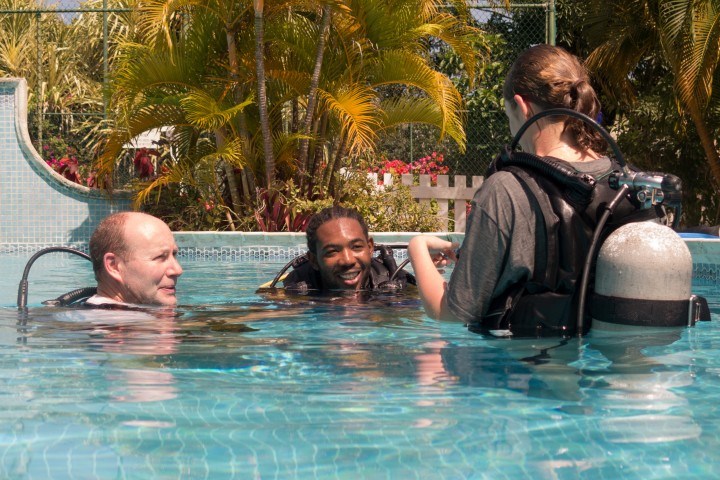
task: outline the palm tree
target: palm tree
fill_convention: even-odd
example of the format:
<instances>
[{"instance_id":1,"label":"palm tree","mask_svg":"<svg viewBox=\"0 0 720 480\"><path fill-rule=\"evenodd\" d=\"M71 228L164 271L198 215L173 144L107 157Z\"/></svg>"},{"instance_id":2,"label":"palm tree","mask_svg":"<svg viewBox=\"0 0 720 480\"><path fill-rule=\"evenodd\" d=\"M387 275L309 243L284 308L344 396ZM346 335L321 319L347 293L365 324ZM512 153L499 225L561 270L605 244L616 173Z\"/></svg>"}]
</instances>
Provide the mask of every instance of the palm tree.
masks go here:
<instances>
[{"instance_id":1,"label":"palm tree","mask_svg":"<svg viewBox=\"0 0 720 480\"><path fill-rule=\"evenodd\" d=\"M234 77L227 75L227 67L217 60L226 57L227 45L223 26L232 25L231 17L239 10L216 8L218 4L205 4L205 8L184 4L167 16L164 2L149 2L144 4L135 34L142 42L129 38L120 44L118 58L112 78L111 90L113 94L111 108L116 115L114 124L102 133L104 137L103 152L97 164L100 178L108 178L128 141L144 131L169 125L174 127L173 139L178 156L176 161L165 165L165 173L150 183L142 184L136 199L137 204L145 202L153 191L159 192L166 186L180 183L200 188L212 202L222 202L222 184L226 178L234 178L234 168L242 168L246 162L241 146L237 117L250 103L249 98L238 102L232 91ZM240 205L235 187L231 192L233 211L238 213ZM192 14L192 22L187 22L185 17ZM224 172L225 178L219 178L219 172ZM232 226L232 219L229 215L228 221Z\"/></svg>"},{"instance_id":2,"label":"palm tree","mask_svg":"<svg viewBox=\"0 0 720 480\"><path fill-rule=\"evenodd\" d=\"M373 153L378 132L409 123L426 123L436 127L440 137L448 135L464 149L465 139L462 99L448 77L434 70L429 61L433 38L445 42L462 57L466 69L472 73L480 60L480 52L473 47L472 41L480 37L479 32L469 26L469 12L464 2L456 2L458 14L452 15L444 8L445 4L431 0L410 0L391 2L365 1L344 2L331 10L327 5L315 16L320 19L309 38L318 38L316 56L307 58L303 72L312 71L310 92L307 96L299 86L292 86L301 95L299 103L305 107L304 134L297 157L301 185L307 183L308 192L316 182L325 190L345 159ZM384 94L389 86L401 87L402 96ZM322 165L326 165L323 175L318 175Z\"/></svg>"},{"instance_id":3,"label":"palm tree","mask_svg":"<svg viewBox=\"0 0 720 480\"><path fill-rule=\"evenodd\" d=\"M480 59L471 42L479 35L459 16L446 13L438 0L271 1L251 0L148 0L137 5L135 27L119 45L111 79L113 121L108 126L98 167L100 175L111 173L128 140L148 129L171 125L175 128L176 159L157 180L141 186L137 199L140 203L169 184L185 182L198 188L211 179L205 194L232 197L228 210L240 216L243 204L249 204L255 182L271 187L274 180L321 178L324 189L345 158L373 151L376 131L411 121L435 125L440 133L464 145L463 115L460 96L450 80L429 66L427 38L438 38L457 50L470 70ZM383 98L382 90L385 85L404 85L408 94L398 98ZM232 184L239 172L241 188ZM318 175L323 162L325 175Z\"/></svg>"},{"instance_id":4,"label":"palm tree","mask_svg":"<svg viewBox=\"0 0 720 480\"><path fill-rule=\"evenodd\" d=\"M264 60L265 56L264 41L264 22L263 18L264 4L264 0L254 0L255 57L256 65L257 89L258 107L263 143L263 151L265 163L265 167L266 181L267 185L273 185L275 176L275 161L273 151L272 141L268 116L268 105L266 79L265 64Z\"/></svg>"},{"instance_id":5,"label":"palm tree","mask_svg":"<svg viewBox=\"0 0 720 480\"><path fill-rule=\"evenodd\" d=\"M633 74L640 66L649 64L648 59L659 56L672 74L676 100L680 112L689 115L697 131L716 185L720 187L720 159L714 138L713 129L708 123L707 110L718 101L712 95L712 87L718 80L717 68L720 51L720 5L717 0L626 0L599 4L591 18L589 34L600 41L586 60L590 69L598 73L605 86L605 92L620 102L628 104L635 98L632 84Z\"/></svg>"},{"instance_id":6,"label":"palm tree","mask_svg":"<svg viewBox=\"0 0 720 480\"><path fill-rule=\"evenodd\" d=\"M660 4L660 38L664 54L673 71L675 85L679 102L691 117L699 136L717 186L720 187L720 160L715 139L706 120L705 112L711 101L713 83L717 82L717 68L720 55L720 2L715 0L695 1L666 0Z\"/></svg>"}]
</instances>

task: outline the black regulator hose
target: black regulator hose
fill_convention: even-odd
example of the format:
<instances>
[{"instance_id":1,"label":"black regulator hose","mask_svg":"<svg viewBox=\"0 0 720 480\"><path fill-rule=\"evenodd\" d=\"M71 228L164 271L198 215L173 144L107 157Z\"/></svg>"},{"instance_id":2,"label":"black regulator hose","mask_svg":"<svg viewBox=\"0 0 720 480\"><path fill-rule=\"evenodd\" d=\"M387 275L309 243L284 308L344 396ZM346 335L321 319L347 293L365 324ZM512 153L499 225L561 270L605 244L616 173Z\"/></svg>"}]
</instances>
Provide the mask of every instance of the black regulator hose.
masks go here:
<instances>
[{"instance_id":1,"label":"black regulator hose","mask_svg":"<svg viewBox=\"0 0 720 480\"><path fill-rule=\"evenodd\" d=\"M593 258L605 225L619 203L629 191L630 187L626 184L622 184L612 201L607 204L595 229L582 271L581 282L579 288L579 296L577 312L577 335L582 337L585 317L585 306L590 272Z\"/></svg>"},{"instance_id":2,"label":"black regulator hose","mask_svg":"<svg viewBox=\"0 0 720 480\"><path fill-rule=\"evenodd\" d=\"M309 260L307 253L305 253L294 258L283 266L283 267L276 275L270 284L269 288L275 288L277 284L281 279L283 275L290 267L297 268L308 262Z\"/></svg>"},{"instance_id":3,"label":"black regulator hose","mask_svg":"<svg viewBox=\"0 0 720 480\"><path fill-rule=\"evenodd\" d=\"M389 279L389 282L393 282L396 278L399 272L403 270L406 265L410 262L410 258L407 258L401 262L399 266L397 266L397 267L392 274Z\"/></svg>"},{"instance_id":4,"label":"black regulator hose","mask_svg":"<svg viewBox=\"0 0 720 480\"><path fill-rule=\"evenodd\" d=\"M57 246L55 247L51 247L45 248L37 252L30 258L25 267L23 275L18 288L17 306L19 310L27 308L28 288L28 278L31 267L38 258L47 253L56 252L62 252L71 253L82 257L91 260L91 257L87 254L81 251L68 247Z\"/></svg>"}]
</instances>

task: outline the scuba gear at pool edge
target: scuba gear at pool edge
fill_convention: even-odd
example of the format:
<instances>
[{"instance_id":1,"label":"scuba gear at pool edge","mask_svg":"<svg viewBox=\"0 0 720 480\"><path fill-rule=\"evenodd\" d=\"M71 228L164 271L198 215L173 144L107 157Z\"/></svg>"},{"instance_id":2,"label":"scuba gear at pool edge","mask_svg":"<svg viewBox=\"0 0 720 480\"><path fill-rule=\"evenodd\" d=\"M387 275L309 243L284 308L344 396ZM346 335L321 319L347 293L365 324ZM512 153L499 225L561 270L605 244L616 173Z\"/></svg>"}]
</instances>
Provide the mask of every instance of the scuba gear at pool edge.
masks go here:
<instances>
[{"instance_id":1,"label":"scuba gear at pool edge","mask_svg":"<svg viewBox=\"0 0 720 480\"><path fill-rule=\"evenodd\" d=\"M376 244L373 249L379 252L378 256L372 259L371 275L373 282L374 290L387 291L397 291L403 289L407 283L415 286L415 277L402 269L408 262L404 262L398 267L393 254L393 248L406 248L408 244ZM291 288L285 287L286 289L295 291L302 294L306 293L310 290L317 290L316 281L311 277L314 271L310 266L308 257L306 253L296 257L286 264L276 275L273 280L260 286L260 290L271 290L277 288L278 281L284 281L287 276L286 272L291 268L301 277L301 281L297 282ZM403 278L398 278L401 274Z\"/></svg>"},{"instance_id":2,"label":"scuba gear at pool edge","mask_svg":"<svg viewBox=\"0 0 720 480\"><path fill-rule=\"evenodd\" d=\"M513 320L519 320L514 326L530 335L557 334L570 335L574 328L579 336L585 333L585 298L587 294L589 279L598 245L607 233L605 227L612 215L619 216L619 223L614 220L614 229L623 223L632 223L652 215L641 213L653 207L670 206L675 210L674 226L678 224L680 216L681 183L679 178L670 174L639 172L628 167L617 145L608 132L589 117L573 110L560 108L546 110L535 115L521 126L509 147L503 149L488 169L487 177L499 170L510 170L525 189L532 204L534 199L538 210L545 219L546 227L556 225L559 235L572 230L585 230L592 240L582 262L579 256L569 260L574 267L569 271L570 290L560 282L553 285L562 265L568 266L568 260L548 251L549 260L540 259L537 245L557 248L555 237L539 238L547 233L538 231L536 241L536 262L547 261L538 267L528 283L516 284L494 301L489 314L481 320L481 329L472 324L470 329L484 331L504 330L512 332ZM574 170L562 162L524 152L514 152L524 131L539 119L549 115L577 117L590 125L606 140L615 155L614 168L600 188L600 180ZM576 245L572 254L579 255L589 239L573 242L571 233L569 245ZM577 316L574 326L570 321L571 310ZM568 320L555 323L559 314ZM567 213L563 203L572 207L572 213ZM560 221L559 225L551 219L554 214ZM551 318L549 323L543 323L543 317ZM542 271L544 265L551 271ZM562 256L572 255L564 251Z\"/></svg>"},{"instance_id":3,"label":"scuba gear at pool edge","mask_svg":"<svg viewBox=\"0 0 720 480\"><path fill-rule=\"evenodd\" d=\"M90 256L82 251L68 247L56 246L58 247L48 247L40 250L33 255L31 257L26 264L18 289L17 305L18 309L24 309L27 307L28 290L28 279L31 267L38 258L45 254L55 252L63 252L77 255L91 261ZM96 293L96 287L86 287L74 290L55 299L41 302L46 305L61 306L67 306L90 297Z\"/></svg>"}]
</instances>

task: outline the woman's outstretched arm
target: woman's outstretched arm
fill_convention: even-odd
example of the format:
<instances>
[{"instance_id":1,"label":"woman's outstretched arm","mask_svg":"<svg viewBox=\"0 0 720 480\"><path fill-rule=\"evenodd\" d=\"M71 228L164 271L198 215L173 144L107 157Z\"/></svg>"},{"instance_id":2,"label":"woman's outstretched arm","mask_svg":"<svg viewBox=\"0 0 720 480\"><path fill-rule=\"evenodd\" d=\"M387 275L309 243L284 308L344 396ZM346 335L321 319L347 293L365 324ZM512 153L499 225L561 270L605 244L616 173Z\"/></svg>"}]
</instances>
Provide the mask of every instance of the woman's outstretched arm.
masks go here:
<instances>
[{"instance_id":1,"label":"woman's outstretched arm","mask_svg":"<svg viewBox=\"0 0 720 480\"><path fill-rule=\"evenodd\" d=\"M447 283L437 268L458 260L455 251L460 245L456 242L452 242L428 235L421 235L412 238L408 245L408 255L411 261L416 279L419 292L426 314L435 319L454 321L461 321L449 310L446 298Z\"/></svg>"}]
</instances>

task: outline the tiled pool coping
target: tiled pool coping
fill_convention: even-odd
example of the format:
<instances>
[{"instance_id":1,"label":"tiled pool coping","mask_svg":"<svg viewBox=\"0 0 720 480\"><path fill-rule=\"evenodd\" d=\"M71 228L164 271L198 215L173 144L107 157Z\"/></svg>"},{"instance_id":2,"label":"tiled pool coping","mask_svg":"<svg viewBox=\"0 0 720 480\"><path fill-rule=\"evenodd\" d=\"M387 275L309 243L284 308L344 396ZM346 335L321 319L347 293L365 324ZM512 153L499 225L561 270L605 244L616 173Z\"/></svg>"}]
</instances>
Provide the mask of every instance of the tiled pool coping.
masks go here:
<instances>
[{"instance_id":1,"label":"tiled pool coping","mask_svg":"<svg viewBox=\"0 0 720 480\"><path fill-rule=\"evenodd\" d=\"M227 260L256 260L289 259L306 252L305 233L221 232L176 232L175 236L180 252L181 258L193 258ZM693 257L693 280L695 285L720 285L720 239L694 239L684 239ZM405 245L412 237L421 234L416 232L377 232L371 233L376 243ZM464 233L428 233L462 243ZM396 248L396 258L406 258L406 251L402 248Z\"/></svg>"},{"instance_id":2,"label":"tiled pool coping","mask_svg":"<svg viewBox=\"0 0 720 480\"><path fill-rule=\"evenodd\" d=\"M229 261L257 261L288 260L307 251L305 233L231 232L175 232L174 236L178 245L180 258L204 260ZM704 239L686 238L685 241L693 257L693 283L698 286L711 286L720 285L720 239ZM417 232L371 232L376 243L392 244L399 245L395 250L397 259L408 258L403 247L414 236L421 234ZM54 245L24 244L0 245L0 254L29 255L45 247ZM461 243L465 234L437 232L427 234L439 236ZM87 243L78 243L65 245L87 252Z\"/></svg>"},{"instance_id":3,"label":"tiled pool coping","mask_svg":"<svg viewBox=\"0 0 720 480\"><path fill-rule=\"evenodd\" d=\"M184 259L223 261L259 261L288 260L307 251L305 233L228 232L175 232L174 235L179 248L179 258ZM686 238L685 241L692 255L693 261L693 284L697 286L720 286L720 239L704 239ZM0 254L15 256L29 256L45 247L63 245L87 252L87 243L64 243L53 245L34 243L0 244ZM377 232L371 233L376 243L395 244L395 258L404 259L408 256L403 246L414 236L422 234L415 232ZM426 235L435 235L462 243L465 234L437 232Z\"/></svg>"}]
</instances>

